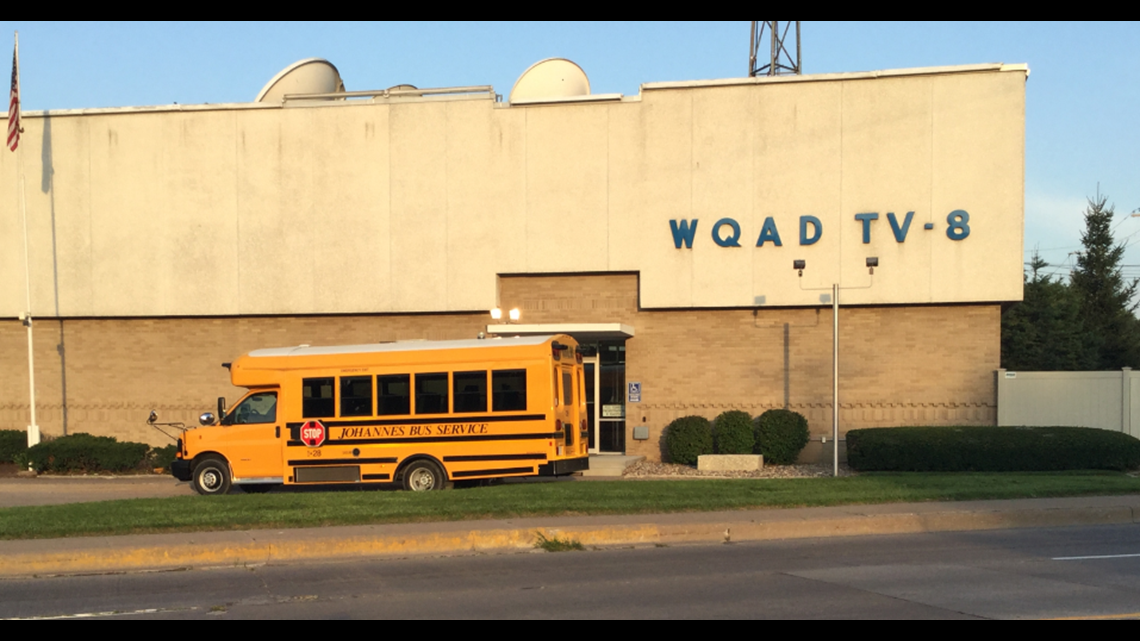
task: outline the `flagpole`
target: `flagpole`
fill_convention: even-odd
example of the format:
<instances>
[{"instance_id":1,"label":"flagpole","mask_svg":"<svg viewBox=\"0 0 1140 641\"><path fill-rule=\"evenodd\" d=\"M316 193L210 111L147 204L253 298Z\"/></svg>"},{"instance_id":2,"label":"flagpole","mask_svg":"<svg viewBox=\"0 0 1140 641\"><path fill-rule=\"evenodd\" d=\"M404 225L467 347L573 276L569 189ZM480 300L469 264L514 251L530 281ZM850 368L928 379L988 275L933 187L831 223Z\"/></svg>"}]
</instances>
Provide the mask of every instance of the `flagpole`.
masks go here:
<instances>
[{"instance_id":1,"label":"flagpole","mask_svg":"<svg viewBox=\"0 0 1140 641\"><path fill-rule=\"evenodd\" d=\"M29 424L27 428L27 442L29 447L40 443L40 432L36 417L34 362L34 346L32 320L30 264L30 255L28 237L28 225L26 209L26 193L22 162L22 153L17 139L16 155L17 167L17 185L19 201L23 222L25 268L26 310L21 319L26 328L28 345L29 407ZM18 30L15 35L14 63L13 61L15 88L17 100L16 113L19 114L22 97L18 69ZM22 132L22 121L17 124L18 129L17 136Z\"/></svg>"}]
</instances>

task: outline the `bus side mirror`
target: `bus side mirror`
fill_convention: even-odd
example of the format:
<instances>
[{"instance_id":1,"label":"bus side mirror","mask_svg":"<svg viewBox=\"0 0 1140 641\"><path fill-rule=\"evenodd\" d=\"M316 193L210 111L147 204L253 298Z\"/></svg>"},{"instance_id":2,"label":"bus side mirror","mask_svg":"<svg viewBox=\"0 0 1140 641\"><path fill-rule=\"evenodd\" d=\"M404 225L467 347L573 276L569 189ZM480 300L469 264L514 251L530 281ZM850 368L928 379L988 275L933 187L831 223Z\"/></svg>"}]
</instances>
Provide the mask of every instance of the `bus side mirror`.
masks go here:
<instances>
[{"instance_id":1,"label":"bus side mirror","mask_svg":"<svg viewBox=\"0 0 1140 641\"><path fill-rule=\"evenodd\" d=\"M199 423L203 426L209 426L215 424L215 417L213 413L206 412L199 416Z\"/></svg>"}]
</instances>

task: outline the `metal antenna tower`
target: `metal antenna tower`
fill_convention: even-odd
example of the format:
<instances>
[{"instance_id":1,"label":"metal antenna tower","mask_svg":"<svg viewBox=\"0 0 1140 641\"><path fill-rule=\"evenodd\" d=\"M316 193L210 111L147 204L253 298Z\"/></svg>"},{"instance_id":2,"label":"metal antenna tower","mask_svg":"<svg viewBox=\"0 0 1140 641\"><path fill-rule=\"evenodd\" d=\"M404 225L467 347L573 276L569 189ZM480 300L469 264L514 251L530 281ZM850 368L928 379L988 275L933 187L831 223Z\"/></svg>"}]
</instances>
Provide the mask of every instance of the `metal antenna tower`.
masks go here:
<instances>
[{"instance_id":1,"label":"metal antenna tower","mask_svg":"<svg viewBox=\"0 0 1140 641\"><path fill-rule=\"evenodd\" d=\"M794 21L795 29L794 39L795 54L793 58L787 46L789 32L793 24L793 21L752 21L749 66L749 76L799 75L802 73L800 39L800 21ZM770 42L768 46L762 46L766 36ZM760 53L763 51L770 51L770 55Z\"/></svg>"}]
</instances>

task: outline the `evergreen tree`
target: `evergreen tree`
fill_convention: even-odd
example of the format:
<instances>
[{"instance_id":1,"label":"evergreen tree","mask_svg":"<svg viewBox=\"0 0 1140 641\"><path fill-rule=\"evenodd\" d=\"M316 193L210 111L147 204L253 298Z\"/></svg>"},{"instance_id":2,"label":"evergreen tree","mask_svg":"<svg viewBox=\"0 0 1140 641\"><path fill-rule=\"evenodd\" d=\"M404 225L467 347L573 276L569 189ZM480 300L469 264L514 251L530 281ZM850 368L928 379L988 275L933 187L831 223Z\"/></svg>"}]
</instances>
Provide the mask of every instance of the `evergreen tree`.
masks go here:
<instances>
[{"instance_id":1,"label":"evergreen tree","mask_svg":"<svg viewBox=\"0 0 1140 641\"><path fill-rule=\"evenodd\" d=\"M1080 303L1073 290L1063 282L1040 273L1048 264L1035 253L1030 264L1031 274L1025 280L1023 301L1007 309L1002 316L1001 364L1007 370L1046 371L1076 371L1094 368L1095 361L1088 336L1084 333L1080 315Z\"/></svg>"},{"instance_id":2,"label":"evergreen tree","mask_svg":"<svg viewBox=\"0 0 1140 641\"><path fill-rule=\"evenodd\" d=\"M1084 330L1093 344L1095 369L1118 369L1125 366L1140 367L1140 325L1133 313L1138 305L1134 301L1139 281L1126 282L1120 268L1125 246L1114 242L1110 225L1114 214L1113 206L1106 204L1106 198L1099 195L1090 200L1085 213L1086 228L1081 239L1084 250L1078 255L1077 268L1071 273L1070 286L1078 298Z\"/></svg>"}]
</instances>

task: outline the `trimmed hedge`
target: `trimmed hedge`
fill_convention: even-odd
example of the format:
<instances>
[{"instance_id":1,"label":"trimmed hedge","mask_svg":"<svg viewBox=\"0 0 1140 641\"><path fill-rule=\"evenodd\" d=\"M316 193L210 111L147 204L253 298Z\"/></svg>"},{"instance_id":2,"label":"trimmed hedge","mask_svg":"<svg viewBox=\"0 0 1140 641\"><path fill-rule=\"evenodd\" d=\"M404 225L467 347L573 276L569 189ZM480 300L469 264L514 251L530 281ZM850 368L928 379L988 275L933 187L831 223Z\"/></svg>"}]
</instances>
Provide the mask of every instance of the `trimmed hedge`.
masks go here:
<instances>
[{"instance_id":1,"label":"trimmed hedge","mask_svg":"<svg viewBox=\"0 0 1140 641\"><path fill-rule=\"evenodd\" d=\"M141 443L121 442L112 437L97 437L83 432L42 442L27 449L28 460L37 472L125 472L147 470L149 446Z\"/></svg>"},{"instance_id":2,"label":"trimmed hedge","mask_svg":"<svg viewBox=\"0 0 1140 641\"><path fill-rule=\"evenodd\" d=\"M0 430L0 463L14 463L13 457L26 451L27 449L27 432L20 430Z\"/></svg>"},{"instance_id":3,"label":"trimmed hedge","mask_svg":"<svg viewBox=\"0 0 1140 641\"><path fill-rule=\"evenodd\" d=\"M1095 469L1123 471L1140 467L1140 440L1123 433L1093 428L1063 427L1033 427L952 426L948 427L900 427L851 430L847 434L847 455L849 466L858 471L971 471L986 472L1084 470Z\"/></svg>"},{"instance_id":4,"label":"trimmed hedge","mask_svg":"<svg viewBox=\"0 0 1140 641\"><path fill-rule=\"evenodd\" d=\"M705 418L700 416L689 416L676 419L665 428L664 435L665 448L671 462L686 465L697 465L698 456L713 453L713 437L709 421Z\"/></svg>"},{"instance_id":5,"label":"trimmed hedge","mask_svg":"<svg viewBox=\"0 0 1140 641\"><path fill-rule=\"evenodd\" d=\"M788 465L793 464L809 441L809 432L806 418L797 412L784 409L773 409L765 412L754 420L755 453L763 455L765 464Z\"/></svg>"},{"instance_id":6,"label":"trimmed hedge","mask_svg":"<svg viewBox=\"0 0 1140 641\"><path fill-rule=\"evenodd\" d=\"M151 449L148 456L150 463L150 467L163 470L163 472L168 473L172 464L176 457L177 447L174 443L165 447Z\"/></svg>"},{"instance_id":7,"label":"trimmed hedge","mask_svg":"<svg viewBox=\"0 0 1140 641\"><path fill-rule=\"evenodd\" d=\"M729 410L717 416L712 425L716 454L752 454L755 442L751 414L738 410Z\"/></svg>"}]
</instances>

